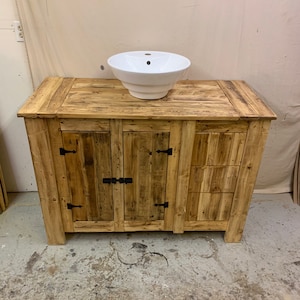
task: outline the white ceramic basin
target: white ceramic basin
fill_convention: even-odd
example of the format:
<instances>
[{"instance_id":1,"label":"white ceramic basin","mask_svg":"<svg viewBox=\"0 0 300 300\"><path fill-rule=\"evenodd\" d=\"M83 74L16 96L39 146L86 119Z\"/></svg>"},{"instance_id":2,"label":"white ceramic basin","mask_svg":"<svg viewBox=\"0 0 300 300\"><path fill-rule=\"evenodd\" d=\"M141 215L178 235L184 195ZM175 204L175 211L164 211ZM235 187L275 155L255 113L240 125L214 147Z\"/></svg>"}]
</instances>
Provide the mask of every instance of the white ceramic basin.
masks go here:
<instances>
[{"instance_id":1,"label":"white ceramic basin","mask_svg":"<svg viewBox=\"0 0 300 300\"><path fill-rule=\"evenodd\" d=\"M111 68L113 73L129 91L132 96L142 99L158 99L164 97L173 86L177 80L181 79L184 73L189 67L191 63L190 60L183 56L174 53L154 51L133 51L116 54L110 57L107 62Z\"/></svg>"}]
</instances>

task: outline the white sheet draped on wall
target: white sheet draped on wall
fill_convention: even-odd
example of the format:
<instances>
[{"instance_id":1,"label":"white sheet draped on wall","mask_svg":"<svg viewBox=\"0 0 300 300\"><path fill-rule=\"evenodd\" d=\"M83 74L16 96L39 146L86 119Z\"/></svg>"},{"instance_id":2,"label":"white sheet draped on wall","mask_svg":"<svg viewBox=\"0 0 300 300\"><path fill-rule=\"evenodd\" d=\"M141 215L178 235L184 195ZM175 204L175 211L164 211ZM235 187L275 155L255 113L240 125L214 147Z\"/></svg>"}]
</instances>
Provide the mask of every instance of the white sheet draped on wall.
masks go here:
<instances>
[{"instance_id":1,"label":"white sheet draped on wall","mask_svg":"<svg viewBox=\"0 0 300 300\"><path fill-rule=\"evenodd\" d=\"M124 1L112 0L16 0L24 31L33 80L36 88L45 77L53 75L79 77L94 77L109 78L113 77L105 60L112 54L130 50L157 50L174 52L187 56L192 63L188 79L242 79L249 83L264 99L278 115L278 120L272 124L256 186L256 191L272 193L290 192L292 188L292 176L299 143L300 117L300 1L292 0L281 1L241 0L212 1L208 0L128 0ZM100 65L104 67L102 71Z\"/></svg>"}]
</instances>

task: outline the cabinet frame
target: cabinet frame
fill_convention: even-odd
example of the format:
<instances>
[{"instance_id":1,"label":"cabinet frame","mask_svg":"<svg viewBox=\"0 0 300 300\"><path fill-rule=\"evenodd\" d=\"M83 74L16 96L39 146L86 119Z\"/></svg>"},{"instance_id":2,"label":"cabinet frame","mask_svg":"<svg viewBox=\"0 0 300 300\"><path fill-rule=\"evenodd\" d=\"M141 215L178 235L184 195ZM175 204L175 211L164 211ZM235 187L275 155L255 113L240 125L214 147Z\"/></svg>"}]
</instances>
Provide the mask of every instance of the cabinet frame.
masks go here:
<instances>
[{"instance_id":1,"label":"cabinet frame","mask_svg":"<svg viewBox=\"0 0 300 300\"><path fill-rule=\"evenodd\" d=\"M107 87L108 80L66 79L54 77L46 79L18 113L25 121L39 193L46 232L49 244L65 244L65 233L84 232L172 231L179 234L185 231L225 231L224 242L239 242L241 239L259 167L271 120L276 118L275 114L265 105L244 82L218 81L204 82L194 81L182 82L164 99L147 103L130 96L126 90L122 90L121 97L125 98L125 102L120 102L126 112L119 112L102 96L94 93L95 87L105 91L114 97L114 89L120 89L120 84L117 80ZM172 155L168 156L166 173L165 197L168 207L164 209L164 220L125 220L124 184L112 184L113 212L113 220L73 220L72 209L67 205L72 203L72 195L65 157L59 150L65 148L63 133L91 133L108 131L110 138L111 174L117 178L124 177L124 133L153 132L165 132L169 134L169 145L172 149ZM232 174L233 187L224 191L207 187L202 191L206 195L200 195L203 202L203 217L196 218L187 216L187 212L195 214L194 202L190 197L192 163L196 154L199 141L194 140L197 134L208 135L209 156L202 168L212 169L216 168L225 169ZM83 86L87 86L91 98L96 97L101 108L105 104L105 115L94 102L85 112L77 99ZM219 103L207 102L212 96L219 97L219 102L229 107L227 112L204 110L209 104L213 110ZM177 105L181 100L184 105L183 112L177 109L170 113L166 111L169 104ZM144 115L140 114L142 103L149 111ZM220 149L214 152L216 140L220 143ZM204 95L195 97L198 91ZM111 108L112 116L106 113ZM70 104L74 97L76 104ZM80 112L73 112L76 106ZM218 217L214 217L219 208ZM207 95L208 100L201 99ZM225 186L219 183L215 186Z\"/></svg>"}]
</instances>

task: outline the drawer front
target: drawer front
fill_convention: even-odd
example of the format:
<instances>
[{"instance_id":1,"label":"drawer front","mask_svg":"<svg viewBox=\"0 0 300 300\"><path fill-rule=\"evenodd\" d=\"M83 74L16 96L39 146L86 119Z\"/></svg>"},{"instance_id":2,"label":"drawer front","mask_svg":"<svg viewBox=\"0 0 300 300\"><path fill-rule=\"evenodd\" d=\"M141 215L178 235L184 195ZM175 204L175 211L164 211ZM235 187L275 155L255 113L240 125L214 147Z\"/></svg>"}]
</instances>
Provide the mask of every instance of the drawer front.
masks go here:
<instances>
[{"instance_id":1,"label":"drawer front","mask_svg":"<svg viewBox=\"0 0 300 300\"><path fill-rule=\"evenodd\" d=\"M229 219L233 196L233 193L189 193L188 198L188 203L186 213L186 221L206 221L204 220L213 221L225 221Z\"/></svg>"},{"instance_id":2,"label":"drawer front","mask_svg":"<svg viewBox=\"0 0 300 300\"><path fill-rule=\"evenodd\" d=\"M243 153L246 137L246 132L212 132L210 133L196 133L195 138L193 149L192 164L194 166L233 166L240 165Z\"/></svg>"},{"instance_id":3,"label":"drawer front","mask_svg":"<svg viewBox=\"0 0 300 300\"><path fill-rule=\"evenodd\" d=\"M212 122L197 122L195 138L193 148L188 191L187 208L185 221L225 221L229 219L233 196L235 190L241 162L243 157L247 134L248 122L241 121L241 122L224 123Z\"/></svg>"},{"instance_id":4,"label":"drawer front","mask_svg":"<svg viewBox=\"0 0 300 300\"><path fill-rule=\"evenodd\" d=\"M233 193L235 189L237 177L238 177L239 166L203 166L205 167L197 166L192 166L191 168L188 193L192 193L209 192L213 193L214 192Z\"/></svg>"}]
</instances>

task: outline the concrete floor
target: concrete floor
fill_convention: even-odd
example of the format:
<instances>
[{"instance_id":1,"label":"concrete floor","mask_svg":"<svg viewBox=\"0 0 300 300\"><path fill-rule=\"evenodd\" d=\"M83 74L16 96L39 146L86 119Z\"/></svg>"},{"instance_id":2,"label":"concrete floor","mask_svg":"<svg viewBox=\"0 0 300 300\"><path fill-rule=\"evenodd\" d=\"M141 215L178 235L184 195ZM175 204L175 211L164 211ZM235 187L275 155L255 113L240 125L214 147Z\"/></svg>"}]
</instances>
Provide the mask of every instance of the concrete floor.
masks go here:
<instances>
[{"instance_id":1,"label":"concrete floor","mask_svg":"<svg viewBox=\"0 0 300 300\"><path fill-rule=\"evenodd\" d=\"M167 299L275 299L289 300L300 299L300 206L294 205L289 194L271 195L254 195L247 221L242 242L237 244L224 244L222 233L196 232L179 235L164 232L138 233L117 233L75 234L69 235L65 246L47 246L42 217L37 193L9 194L11 203L7 211L0 215L0 299L28 299L32 300L53 299Z\"/></svg>"}]
</instances>

